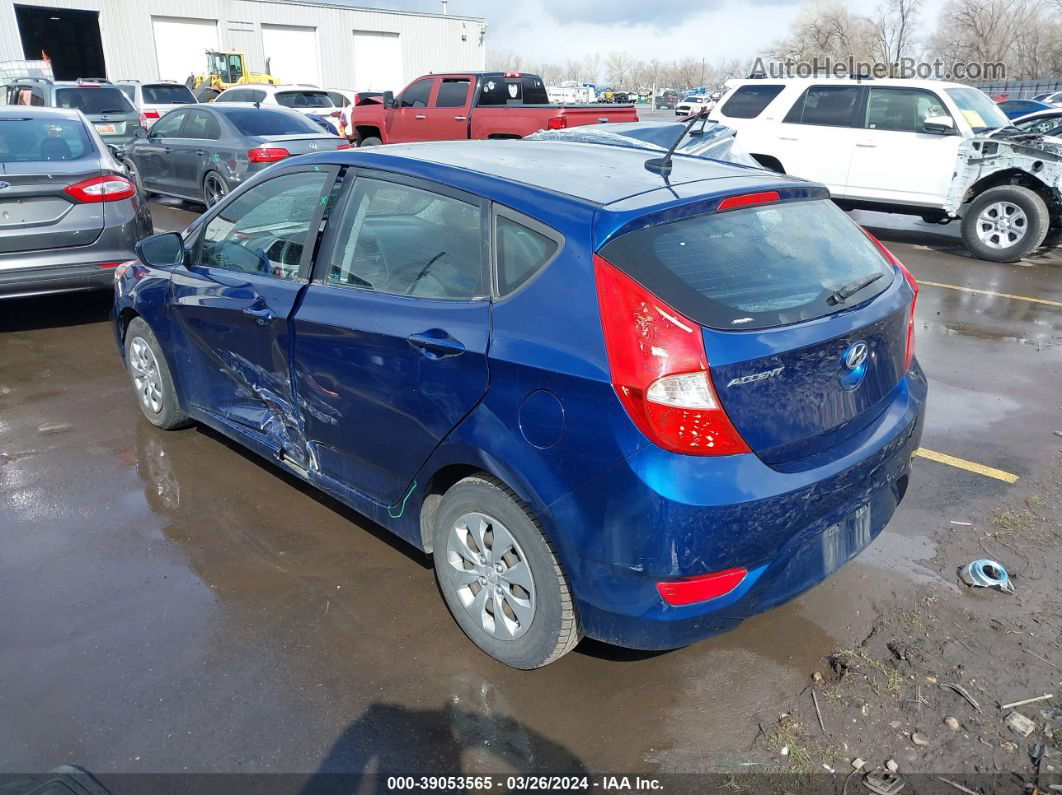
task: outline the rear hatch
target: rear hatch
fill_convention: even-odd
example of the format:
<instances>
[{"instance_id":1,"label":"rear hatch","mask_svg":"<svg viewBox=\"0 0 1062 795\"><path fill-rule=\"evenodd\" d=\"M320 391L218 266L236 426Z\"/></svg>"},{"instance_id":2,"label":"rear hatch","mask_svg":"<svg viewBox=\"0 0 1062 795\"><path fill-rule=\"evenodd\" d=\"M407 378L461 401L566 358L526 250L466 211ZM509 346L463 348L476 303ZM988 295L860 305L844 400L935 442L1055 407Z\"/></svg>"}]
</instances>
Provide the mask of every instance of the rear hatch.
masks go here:
<instances>
[{"instance_id":1,"label":"rear hatch","mask_svg":"<svg viewBox=\"0 0 1062 795\"><path fill-rule=\"evenodd\" d=\"M173 83L163 83L159 84L144 84L141 88L143 100L141 109L144 116L144 120L149 127L163 115L178 106L192 104L197 104L195 97L186 85Z\"/></svg>"},{"instance_id":2,"label":"rear hatch","mask_svg":"<svg viewBox=\"0 0 1062 795\"><path fill-rule=\"evenodd\" d=\"M286 91L279 91L274 95L277 103L283 106L307 115L330 116L337 108L325 91L321 90L290 90Z\"/></svg>"},{"instance_id":3,"label":"rear hatch","mask_svg":"<svg viewBox=\"0 0 1062 795\"><path fill-rule=\"evenodd\" d=\"M902 267L828 199L790 199L785 190L722 200L716 210L639 228L610 240L599 255L667 305L679 322L699 325L713 396L748 449L769 464L784 467L853 437L882 414L895 394L909 365L909 327L915 291Z\"/></svg>"},{"instance_id":4,"label":"rear hatch","mask_svg":"<svg viewBox=\"0 0 1062 795\"><path fill-rule=\"evenodd\" d=\"M133 138L136 129L141 127L139 114L120 89L112 85L84 83L74 86L59 86L55 89L56 95L56 106L64 108L75 108L81 110L92 123L97 133L109 144L124 144Z\"/></svg>"},{"instance_id":5,"label":"rear hatch","mask_svg":"<svg viewBox=\"0 0 1062 795\"><path fill-rule=\"evenodd\" d=\"M92 244L99 236L104 226L104 205L100 203L81 203L65 192L68 187L103 174L98 153L79 119L6 117L0 120L0 213L0 257L4 267L21 267L18 258L6 256L19 252L36 251Z\"/></svg>"}]
</instances>

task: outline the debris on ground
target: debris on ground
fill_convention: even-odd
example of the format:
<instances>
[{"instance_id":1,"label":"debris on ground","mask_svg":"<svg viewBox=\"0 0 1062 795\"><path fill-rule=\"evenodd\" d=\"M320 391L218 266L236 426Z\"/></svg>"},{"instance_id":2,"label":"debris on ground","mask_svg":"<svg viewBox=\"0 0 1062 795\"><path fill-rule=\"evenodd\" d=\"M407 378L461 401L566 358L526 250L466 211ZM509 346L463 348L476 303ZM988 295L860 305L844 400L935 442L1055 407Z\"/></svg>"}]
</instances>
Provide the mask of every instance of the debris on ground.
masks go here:
<instances>
[{"instance_id":1,"label":"debris on ground","mask_svg":"<svg viewBox=\"0 0 1062 795\"><path fill-rule=\"evenodd\" d=\"M955 718L950 716L945 719L944 723L950 730L954 731L958 731L960 728L960 722Z\"/></svg>"},{"instance_id":2,"label":"debris on ground","mask_svg":"<svg viewBox=\"0 0 1062 795\"><path fill-rule=\"evenodd\" d=\"M1016 711L1011 713L1005 718L1005 722L1015 731L1027 738L1036 728L1036 724L1022 713Z\"/></svg>"},{"instance_id":3,"label":"debris on ground","mask_svg":"<svg viewBox=\"0 0 1062 795\"><path fill-rule=\"evenodd\" d=\"M1043 695L1034 697L1006 704L1001 705L1001 710L1006 710L1028 705L1053 698L1053 694L1045 694Z\"/></svg>"},{"instance_id":4,"label":"debris on ground","mask_svg":"<svg viewBox=\"0 0 1062 795\"><path fill-rule=\"evenodd\" d=\"M1006 570L1002 564L993 560L982 559L973 561L960 569L958 573L961 580L967 585L972 587L991 588L1007 594L1013 594L1015 590L1012 582Z\"/></svg>"},{"instance_id":5,"label":"debris on ground","mask_svg":"<svg viewBox=\"0 0 1062 795\"><path fill-rule=\"evenodd\" d=\"M976 710L983 713L979 703L969 692L966 688L956 683L946 683L939 683L939 688L951 690L959 695L963 698Z\"/></svg>"}]
</instances>

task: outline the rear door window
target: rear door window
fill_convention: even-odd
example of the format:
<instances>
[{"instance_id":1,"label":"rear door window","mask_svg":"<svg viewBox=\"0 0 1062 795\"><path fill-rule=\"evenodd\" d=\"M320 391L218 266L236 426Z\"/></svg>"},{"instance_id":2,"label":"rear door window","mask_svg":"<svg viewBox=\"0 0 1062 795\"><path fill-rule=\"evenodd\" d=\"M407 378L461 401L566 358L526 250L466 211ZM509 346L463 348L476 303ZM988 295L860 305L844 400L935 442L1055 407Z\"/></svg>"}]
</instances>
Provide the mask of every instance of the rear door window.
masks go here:
<instances>
[{"instance_id":1,"label":"rear door window","mask_svg":"<svg viewBox=\"0 0 1062 795\"><path fill-rule=\"evenodd\" d=\"M764 329L822 317L857 305L884 291L896 276L880 252L854 222L828 200L803 200L695 216L632 231L608 243L601 252L604 257L687 317L705 326L726 330ZM831 304L828 299L837 289L874 278L843 303Z\"/></svg>"},{"instance_id":2,"label":"rear door window","mask_svg":"<svg viewBox=\"0 0 1062 795\"><path fill-rule=\"evenodd\" d=\"M462 108L466 105L471 82L469 78L442 78L434 106L440 108Z\"/></svg>"},{"instance_id":3,"label":"rear door window","mask_svg":"<svg viewBox=\"0 0 1062 795\"><path fill-rule=\"evenodd\" d=\"M784 122L789 123L828 126L857 126L857 113L863 88L859 86L813 86L808 88L785 117Z\"/></svg>"},{"instance_id":4,"label":"rear door window","mask_svg":"<svg viewBox=\"0 0 1062 795\"><path fill-rule=\"evenodd\" d=\"M495 220L495 241L497 272L497 290L500 297L509 294L527 282L553 259L561 247L561 237L557 232L540 227L536 229L530 227L539 225L529 220L521 222L502 213L506 211L499 211Z\"/></svg>"},{"instance_id":5,"label":"rear door window","mask_svg":"<svg viewBox=\"0 0 1062 795\"><path fill-rule=\"evenodd\" d=\"M220 138L220 126L212 114L204 111L192 111L183 129L183 137L193 139L216 140Z\"/></svg>"},{"instance_id":6,"label":"rear door window","mask_svg":"<svg viewBox=\"0 0 1062 795\"><path fill-rule=\"evenodd\" d=\"M721 109L722 114L735 118L756 118L782 90L783 86L775 84L751 84L740 86L723 105Z\"/></svg>"}]
</instances>

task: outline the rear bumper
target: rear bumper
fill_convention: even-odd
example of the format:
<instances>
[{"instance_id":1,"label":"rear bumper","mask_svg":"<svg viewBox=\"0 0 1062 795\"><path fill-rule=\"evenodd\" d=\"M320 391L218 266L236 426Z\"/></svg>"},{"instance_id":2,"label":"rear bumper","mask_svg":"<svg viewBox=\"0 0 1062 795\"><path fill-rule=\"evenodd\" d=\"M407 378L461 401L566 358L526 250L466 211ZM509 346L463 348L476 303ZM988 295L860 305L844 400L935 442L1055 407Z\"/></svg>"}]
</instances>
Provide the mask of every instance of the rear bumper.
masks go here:
<instances>
[{"instance_id":1,"label":"rear bumper","mask_svg":"<svg viewBox=\"0 0 1062 795\"><path fill-rule=\"evenodd\" d=\"M654 649L677 648L737 626L744 618L785 602L821 582L869 544L886 526L906 491L911 458L921 439L927 386L917 363L897 388L895 399L877 420L838 448L830 462L804 471L781 472L764 464L754 455L702 458L669 454L652 445L643 449L596 481L552 504L547 519L571 580L585 635L629 648ZM655 587L658 582L726 570L744 566L750 573L735 591L712 601L681 607L665 605ZM858 521L865 506L870 519Z\"/></svg>"},{"instance_id":2,"label":"rear bumper","mask_svg":"<svg viewBox=\"0 0 1062 795\"><path fill-rule=\"evenodd\" d=\"M55 293L109 288L113 282L113 268L99 268L100 264L119 262L130 259L135 255L128 252L117 258L101 260L93 252L92 261L71 263L67 262L59 265L43 266L20 269L0 271L0 299L25 297Z\"/></svg>"}]
</instances>

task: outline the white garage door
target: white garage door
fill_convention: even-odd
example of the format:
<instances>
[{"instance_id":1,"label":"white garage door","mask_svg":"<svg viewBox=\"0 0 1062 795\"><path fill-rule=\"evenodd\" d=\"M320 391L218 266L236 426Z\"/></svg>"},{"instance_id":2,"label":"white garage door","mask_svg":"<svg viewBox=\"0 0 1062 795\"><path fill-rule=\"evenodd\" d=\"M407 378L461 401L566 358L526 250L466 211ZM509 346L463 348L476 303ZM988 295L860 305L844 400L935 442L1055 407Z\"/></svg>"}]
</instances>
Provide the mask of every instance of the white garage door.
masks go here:
<instances>
[{"instance_id":1,"label":"white garage door","mask_svg":"<svg viewBox=\"0 0 1062 795\"><path fill-rule=\"evenodd\" d=\"M353 59L356 85L351 88L361 91L383 91L390 90L397 94L405 85L403 70L401 41L398 33L367 31L354 31Z\"/></svg>"},{"instance_id":2,"label":"white garage door","mask_svg":"<svg viewBox=\"0 0 1062 795\"><path fill-rule=\"evenodd\" d=\"M218 32L216 20L153 16L152 23L160 79L183 82L190 74L202 74L207 69L207 58L205 50L218 50Z\"/></svg>"},{"instance_id":3,"label":"white garage door","mask_svg":"<svg viewBox=\"0 0 1062 795\"><path fill-rule=\"evenodd\" d=\"M276 77L283 83L306 83L320 86L320 72L316 28L310 27L268 25L262 24L262 32L264 52L271 74Z\"/></svg>"}]
</instances>

